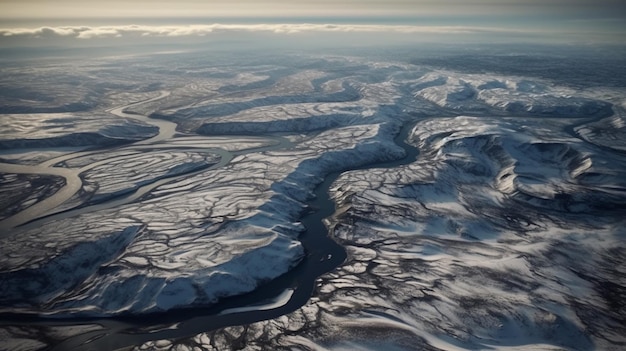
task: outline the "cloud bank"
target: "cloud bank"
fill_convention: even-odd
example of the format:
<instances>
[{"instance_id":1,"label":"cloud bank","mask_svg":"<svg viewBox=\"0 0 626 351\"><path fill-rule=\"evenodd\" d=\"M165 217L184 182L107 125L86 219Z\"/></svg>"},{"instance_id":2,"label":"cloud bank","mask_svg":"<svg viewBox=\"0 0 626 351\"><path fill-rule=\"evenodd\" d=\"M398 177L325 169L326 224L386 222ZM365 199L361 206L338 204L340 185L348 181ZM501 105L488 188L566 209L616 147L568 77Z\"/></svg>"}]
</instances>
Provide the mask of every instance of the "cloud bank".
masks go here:
<instances>
[{"instance_id":1,"label":"cloud bank","mask_svg":"<svg viewBox=\"0 0 626 351\"><path fill-rule=\"evenodd\" d=\"M572 29L567 28L549 29L539 27L515 28L496 26L468 25L412 25L390 24L333 24L311 23L276 23L254 24L215 23L213 24L194 24L172 25L168 24L150 25L101 25L69 26L63 25L26 28L0 28L0 47L8 48L12 47L49 45L70 46L95 46L103 44L110 45L129 45L159 43L195 43L215 39L225 39L234 43L235 35L251 35L250 37L241 36L236 39L244 39L259 40L252 35L282 35L276 42L302 41L298 35L314 34L306 36L307 43L312 44L336 43L349 37L350 43L366 45L374 43L442 43L547 43L565 44L586 43L623 43L622 35L615 35L608 32L587 30L578 28Z\"/></svg>"},{"instance_id":2,"label":"cloud bank","mask_svg":"<svg viewBox=\"0 0 626 351\"><path fill-rule=\"evenodd\" d=\"M210 24L208 25L157 26L141 25L100 26L69 26L26 28L6 28L0 29L0 36L9 37L41 38L56 37L67 37L81 39L129 37L161 37L206 36L211 34L229 32L262 32L284 34L293 34L307 32L345 32L370 33L375 32L392 33L455 34L508 33L523 33L522 31L504 30L499 28L456 26L427 26L393 25L333 24Z\"/></svg>"}]
</instances>

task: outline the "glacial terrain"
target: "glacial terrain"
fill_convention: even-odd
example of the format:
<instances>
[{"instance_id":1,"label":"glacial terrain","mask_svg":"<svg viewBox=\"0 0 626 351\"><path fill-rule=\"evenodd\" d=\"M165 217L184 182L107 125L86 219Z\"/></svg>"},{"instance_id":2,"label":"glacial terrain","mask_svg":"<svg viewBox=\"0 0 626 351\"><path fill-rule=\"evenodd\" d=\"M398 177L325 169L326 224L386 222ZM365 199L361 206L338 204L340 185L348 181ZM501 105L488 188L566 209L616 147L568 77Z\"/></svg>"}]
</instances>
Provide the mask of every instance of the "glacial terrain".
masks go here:
<instances>
[{"instance_id":1,"label":"glacial terrain","mask_svg":"<svg viewBox=\"0 0 626 351\"><path fill-rule=\"evenodd\" d=\"M612 80L605 79L606 62L596 58L603 71L593 78L594 67L572 67L576 80L547 74L563 68L559 57L544 58L542 70L517 71L516 56L484 53L479 71L473 61L463 66L462 55L435 56L402 50L394 55L297 52L262 56L201 52L90 58L86 61L47 59L5 63L0 70L0 337L7 349L284 350L538 349L553 350L617 349L626 347L626 265L626 81L616 79L625 69L616 64Z\"/></svg>"}]
</instances>

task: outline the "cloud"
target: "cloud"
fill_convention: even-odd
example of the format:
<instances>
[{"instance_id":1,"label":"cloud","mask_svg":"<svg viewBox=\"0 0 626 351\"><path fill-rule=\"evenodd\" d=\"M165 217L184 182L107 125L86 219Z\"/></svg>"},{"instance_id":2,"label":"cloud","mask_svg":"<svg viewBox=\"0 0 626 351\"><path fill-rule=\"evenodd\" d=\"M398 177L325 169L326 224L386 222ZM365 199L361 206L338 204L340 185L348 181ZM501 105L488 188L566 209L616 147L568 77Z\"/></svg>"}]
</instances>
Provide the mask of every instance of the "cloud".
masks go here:
<instances>
[{"instance_id":1,"label":"cloud","mask_svg":"<svg viewBox=\"0 0 626 351\"><path fill-rule=\"evenodd\" d=\"M182 43L196 42L198 38L210 37L221 39L230 34L244 33L253 34L271 34L290 37L297 41L300 34L323 33L332 34L318 37L308 36L305 39L320 42L326 40L341 40L346 38L340 34L352 34L359 35L352 37L360 43L375 42L380 43L389 40L396 42L486 42L548 42L561 43L594 42L611 43L620 41L622 37L599 31L590 31L583 28L563 28L549 29L540 27L528 28L495 27L481 26L421 25L361 24L329 24L311 23L217 24L155 25L114 25L92 26L50 26L34 28L0 28L0 47L41 45L41 39L49 39L49 45L100 45L101 40L108 40L107 45L130 45L136 43L161 43L177 39Z\"/></svg>"},{"instance_id":2,"label":"cloud","mask_svg":"<svg viewBox=\"0 0 626 351\"><path fill-rule=\"evenodd\" d=\"M42 37L48 37L75 36L76 32L80 30L80 27L71 28L57 27L38 27L40 28L28 29L24 28L4 29L0 29L0 34L4 36L19 36Z\"/></svg>"},{"instance_id":3,"label":"cloud","mask_svg":"<svg viewBox=\"0 0 626 351\"><path fill-rule=\"evenodd\" d=\"M0 36L9 37L28 37L32 38L59 37L67 37L81 39L129 37L163 37L206 36L211 34L229 32L261 32L283 34L293 34L307 32L343 32L348 33L352 32L363 33L385 32L391 33L458 34L499 33L519 33L519 31L505 30L499 28L456 26L421 26L399 25L369 25L347 24L211 24L209 25L156 26L138 25L103 26L70 26L27 28L8 28L0 29Z\"/></svg>"}]
</instances>

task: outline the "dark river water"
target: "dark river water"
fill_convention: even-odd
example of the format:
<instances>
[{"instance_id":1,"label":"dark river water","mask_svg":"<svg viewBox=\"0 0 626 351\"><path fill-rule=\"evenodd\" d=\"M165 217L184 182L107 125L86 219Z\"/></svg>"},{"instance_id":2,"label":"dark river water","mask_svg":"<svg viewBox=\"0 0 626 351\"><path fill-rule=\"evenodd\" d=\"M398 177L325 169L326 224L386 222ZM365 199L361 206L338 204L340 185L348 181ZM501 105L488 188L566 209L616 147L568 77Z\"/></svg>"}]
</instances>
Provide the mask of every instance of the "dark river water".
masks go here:
<instances>
[{"instance_id":1,"label":"dark river water","mask_svg":"<svg viewBox=\"0 0 626 351\"><path fill-rule=\"evenodd\" d=\"M105 328L70 338L55 346L53 350L77 349L82 350L122 349L154 340L183 338L224 327L247 324L278 317L296 310L308 302L314 292L314 285L319 276L336 268L346 259L346 251L329 236L329 230L324 223L324 219L332 216L335 211L335 202L330 198L329 189L334 182L345 169L327 175L314 191L315 197L307 203L311 211L305 214L301 220L307 230L299 237L305 250L306 256L293 270L247 294L229 298L212 307L173 311L161 314L110 319L70 321L39 321L34 323L65 325L96 324ZM413 162L418 154L418 150L406 142L414 123L408 123L403 126L394 140L405 152L405 156L397 160L359 166L351 169L393 168ZM255 306L262 306L288 292L292 293L288 301L280 306L254 310ZM241 311L235 310L243 306L252 306ZM234 313L222 312L235 309Z\"/></svg>"}]
</instances>

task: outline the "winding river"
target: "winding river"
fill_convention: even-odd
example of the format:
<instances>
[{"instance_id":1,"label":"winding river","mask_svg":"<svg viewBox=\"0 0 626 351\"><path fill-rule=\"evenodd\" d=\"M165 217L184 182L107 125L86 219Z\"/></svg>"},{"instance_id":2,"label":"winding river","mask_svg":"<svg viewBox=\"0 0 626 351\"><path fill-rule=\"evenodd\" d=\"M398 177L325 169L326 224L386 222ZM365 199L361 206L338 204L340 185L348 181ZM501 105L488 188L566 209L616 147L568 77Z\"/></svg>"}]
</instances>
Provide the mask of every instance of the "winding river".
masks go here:
<instances>
[{"instance_id":1,"label":"winding river","mask_svg":"<svg viewBox=\"0 0 626 351\"><path fill-rule=\"evenodd\" d=\"M97 165L95 164L79 169L60 167L55 167L55 165L66 160L101 152L103 149L64 154L46 161L38 165L21 165L5 163L0 163L0 171L7 173L28 174L41 174L59 176L65 178L65 186L51 196L36 203L20 212L0 221L0 234L5 234L14 228L41 217L49 215L56 208L74 196L83 187L79 174ZM130 107L155 101L170 96L169 92L163 91L160 95L153 98L125 105L108 110L111 113L121 118L132 118L159 127L159 132L153 137L133 144L138 145L151 144L171 138L175 134L176 124L170 121L150 119L146 116L128 114L123 111Z\"/></svg>"},{"instance_id":2,"label":"winding river","mask_svg":"<svg viewBox=\"0 0 626 351\"><path fill-rule=\"evenodd\" d=\"M11 325L69 326L98 325L101 329L74 336L55 346L53 350L77 349L82 350L120 349L157 339L174 339L191 336L223 327L246 324L278 317L296 310L307 303L313 293L315 282L319 276L339 266L346 258L346 251L330 237L324 220L335 213L335 203L330 197L329 188L345 169L327 175L314 191L315 197L307 203L313 211L306 214L301 220L307 230L299 238L306 252L305 258L291 271L250 293L225 299L216 306L173 311L155 315L122 317L113 319L81 320L46 320L29 318L0 321L0 324ZM135 200L157 187L182 175L160 179L141 187L137 191L103 203L53 214L54 208L74 195L82 186L79 176L86 168L70 169L54 166L60 162L72 158L102 151L96 150L61 156L35 166L16 166L9 168L3 163L1 168L18 173L34 173L59 175L66 179L66 186L53 196L1 222L3 226L12 228L33 220L22 227L36 226L46 221L119 206ZM164 91L158 97L114 108L108 111L122 118L133 118L158 127L160 132L152 138L134 143L130 147L146 147L174 137L176 125L172 122L152 119L146 116L124 113L125 108L167 97L169 93ZM413 123L406 123L395 138L395 143L404 149L406 156L397 160L365 165L351 169L392 168L413 162L419 151L407 142ZM200 150L220 154L221 160L210 168L217 168L226 165L235 155L262 151L284 149L293 146L287 138L269 135L258 138L271 141L271 145L232 152L217 148Z\"/></svg>"}]
</instances>

